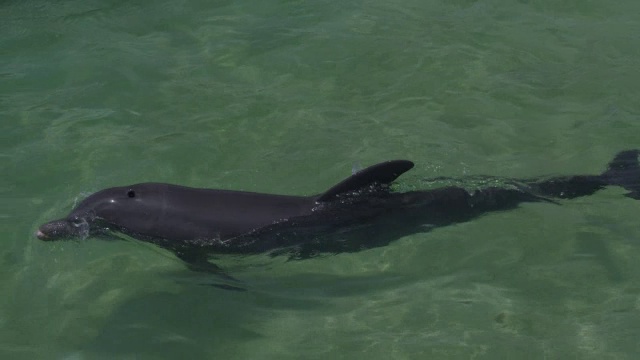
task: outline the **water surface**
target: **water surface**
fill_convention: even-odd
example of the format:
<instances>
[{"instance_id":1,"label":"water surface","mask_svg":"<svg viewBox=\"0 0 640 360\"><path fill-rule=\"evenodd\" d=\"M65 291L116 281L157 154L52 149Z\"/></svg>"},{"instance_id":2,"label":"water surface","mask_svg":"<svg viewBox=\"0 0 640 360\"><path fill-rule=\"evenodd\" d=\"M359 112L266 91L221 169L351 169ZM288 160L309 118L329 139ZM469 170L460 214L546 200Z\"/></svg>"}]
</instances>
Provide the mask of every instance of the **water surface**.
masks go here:
<instances>
[{"instance_id":1,"label":"water surface","mask_svg":"<svg viewBox=\"0 0 640 360\"><path fill-rule=\"evenodd\" d=\"M208 277L191 273L169 253L133 241L42 243L32 236L39 223L65 215L78 199L104 187L145 181L301 195L318 193L350 174L353 164L367 165L394 158L414 159L417 168L400 179L399 189L421 188L430 177L486 174L519 177L600 172L617 151L640 146L640 2L628 0L614 2L552 1L255 1L0 1L0 153L2 205L0 212L0 357L8 359L216 358L479 359L636 359L640 351L640 249L639 204L614 188L560 205L528 204L513 211L491 214L469 222L403 238L384 248L301 261L262 257L221 259L224 266L250 286L243 294L202 285Z\"/></svg>"}]
</instances>

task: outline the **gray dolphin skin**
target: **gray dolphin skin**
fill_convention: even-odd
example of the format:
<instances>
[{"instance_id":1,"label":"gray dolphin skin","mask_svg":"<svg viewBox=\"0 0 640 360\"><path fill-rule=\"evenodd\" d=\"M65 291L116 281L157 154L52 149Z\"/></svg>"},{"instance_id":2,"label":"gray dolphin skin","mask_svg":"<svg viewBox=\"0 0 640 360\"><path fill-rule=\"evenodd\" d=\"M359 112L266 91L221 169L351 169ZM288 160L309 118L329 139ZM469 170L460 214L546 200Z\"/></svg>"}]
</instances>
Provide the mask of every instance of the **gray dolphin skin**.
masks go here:
<instances>
[{"instance_id":1,"label":"gray dolphin skin","mask_svg":"<svg viewBox=\"0 0 640 360\"><path fill-rule=\"evenodd\" d=\"M629 191L625 196L640 200L640 167L638 163L639 150L627 150L617 154L601 175L581 175L539 179L503 181L504 186L489 186L475 190L449 186L430 190L393 192L389 185L415 165L407 160L388 161L363 169L319 195L307 196L272 195L259 193L195 188L161 183L144 183L106 189L88 196L64 218L43 224L36 233L39 239L47 241L63 239L102 237L114 238L119 233L168 249L194 270L221 273L220 269L209 261L209 256L221 254L245 254L268 253L272 255L284 254L299 260L323 253L352 252L385 245L403 236L454 223L468 221L487 212L512 209L524 202L547 202L557 204L558 200L590 195L607 186L619 186Z\"/></svg>"}]
</instances>

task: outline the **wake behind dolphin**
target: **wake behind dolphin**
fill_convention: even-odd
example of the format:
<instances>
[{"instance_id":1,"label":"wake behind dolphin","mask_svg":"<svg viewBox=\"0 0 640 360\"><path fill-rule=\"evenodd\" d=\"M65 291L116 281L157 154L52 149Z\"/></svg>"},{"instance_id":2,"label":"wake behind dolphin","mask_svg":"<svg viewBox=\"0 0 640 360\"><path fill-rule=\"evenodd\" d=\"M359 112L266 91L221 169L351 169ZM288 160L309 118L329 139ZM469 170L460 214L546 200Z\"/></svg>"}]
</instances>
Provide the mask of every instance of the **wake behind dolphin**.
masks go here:
<instances>
[{"instance_id":1,"label":"wake behind dolphin","mask_svg":"<svg viewBox=\"0 0 640 360\"><path fill-rule=\"evenodd\" d=\"M114 233L122 233L139 240L149 242L173 252L193 270L219 272L219 268L208 261L209 256L217 254L253 254L257 253L286 254L295 258L306 258L321 253L352 252L385 245L403 236L454 223L467 221L488 212L512 209L524 202L550 202L590 195L607 186L619 186L629 191L625 196L640 200L640 167L638 161L640 150L627 150L617 154L603 174L570 176L533 180L512 180L510 186L500 187L492 186L472 191L454 185L431 190L395 192L390 189L390 184L415 165L407 160L387 161L361 170L319 195L307 196L289 196L225 190L203 189L160 183L144 183L106 189L88 196L64 218L43 224L35 235L44 241L101 236L110 236Z\"/></svg>"}]
</instances>

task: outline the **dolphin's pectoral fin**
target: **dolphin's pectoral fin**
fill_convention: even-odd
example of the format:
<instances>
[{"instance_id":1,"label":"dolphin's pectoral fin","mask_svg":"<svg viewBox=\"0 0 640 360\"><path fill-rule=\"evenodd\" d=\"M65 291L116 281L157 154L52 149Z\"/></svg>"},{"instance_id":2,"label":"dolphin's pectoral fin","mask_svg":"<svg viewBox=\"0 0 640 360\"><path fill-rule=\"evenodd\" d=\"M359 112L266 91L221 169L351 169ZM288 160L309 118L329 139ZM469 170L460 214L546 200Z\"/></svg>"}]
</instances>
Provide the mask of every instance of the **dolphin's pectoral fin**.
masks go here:
<instances>
[{"instance_id":1,"label":"dolphin's pectoral fin","mask_svg":"<svg viewBox=\"0 0 640 360\"><path fill-rule=\"evenodd\" d=\"M175 253L177 257L184 261L188 268L193 271L213 274L227 281L233 282L235 284L241 284L241 281L229 275L221 268L215 264L208 261L206 253L195 251L180 251ZM212 284L212 286L218 287L226 290L247 291L244 288L227 284Z\"/></svg>"},{"instance_id":2,"label":"dolphin's pectoral fin","mask_svg":"<svg viewBox=\"0 0 640 360\"><path fill-rule=\"evenodd\" d=\"M342 181L316 197L316 201L328 201L341 194L359 190L375 184L380 185L388 185L404 173L414 167L413 162L406 160L394 160L377 164L357 172L348 178Z\"/></svg>"},{"instance_id":3,"label":"dolphin's pectoral fin","mask_svg":"<svg viewBox=\"0 0 640 360\"><path fill-rule=\"evenodd\" d=\"M181 251L176 253L177 257L184 261L189 269L193 271L201 272L205 272L223 276L235 280L233 278L226 274L224 270L215 264L208 261L206 254L195 251Z\"/></svg>"},{"instance_id":4,"label":"dolphin's pectoral fin","mask_svg":"<svg viewBox=\"0 0 640 360\"><path fill-rule=\"evenodd\" d=\"M640 200L640 192L636 191L625 194L624 196L631 198L631 199Z\"/></svg>"}]
</instances>

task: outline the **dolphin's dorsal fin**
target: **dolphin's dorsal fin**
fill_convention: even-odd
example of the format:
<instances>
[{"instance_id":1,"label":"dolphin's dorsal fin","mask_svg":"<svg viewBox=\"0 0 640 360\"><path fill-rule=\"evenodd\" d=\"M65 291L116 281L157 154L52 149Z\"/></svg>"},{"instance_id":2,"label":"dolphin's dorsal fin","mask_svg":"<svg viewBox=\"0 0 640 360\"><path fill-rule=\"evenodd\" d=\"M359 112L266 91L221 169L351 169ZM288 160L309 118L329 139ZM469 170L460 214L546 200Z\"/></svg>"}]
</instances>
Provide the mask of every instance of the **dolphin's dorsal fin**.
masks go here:
<instances>
[{"instance_id":1,"label":"dolphin's dorsal fin","mask_svg":"<svg viewBox=\"0 0 640 360\"><path fill-rule=\"evenodd\" d=\"M319 202L331 200L341 194L361 189L375 184L380 185L388 185L402 174L414 167L413 162L406 160L394 160L384 162L371 166L356 173L332 187L315 199Z\"/></svg>"}]
</instances>

